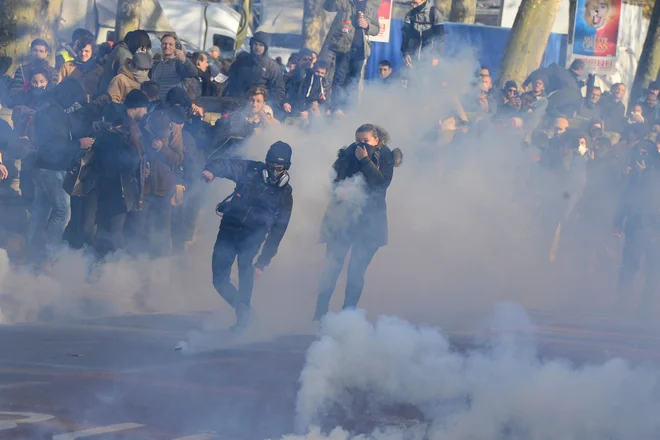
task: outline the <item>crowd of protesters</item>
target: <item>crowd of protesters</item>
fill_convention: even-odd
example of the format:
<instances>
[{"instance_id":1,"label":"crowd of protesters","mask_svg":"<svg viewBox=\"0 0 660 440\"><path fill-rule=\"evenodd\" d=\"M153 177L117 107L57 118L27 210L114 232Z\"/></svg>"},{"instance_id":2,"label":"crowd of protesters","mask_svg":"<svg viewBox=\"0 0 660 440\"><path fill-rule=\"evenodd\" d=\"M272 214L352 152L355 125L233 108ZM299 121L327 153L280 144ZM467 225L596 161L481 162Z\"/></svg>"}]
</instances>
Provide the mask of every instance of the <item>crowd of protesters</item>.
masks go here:
<instances>
[{"instance_id":1,"label":"crowd of protesters","mask_svg":"<svg viewBox=\"0 0 660 440\"><path fill-rule=\"evenodd\" d=\"M152 58L151 40L144 30L130 32L121 43L96 45L93 33L78 28L69 43L61 42L55 53L45 40L33 40L30 56L19 65L12 78L5 75L0 83L0 97L3 108L11 109L11 125L0 120L0 178L10 180L16 196L23 200L27 227L5 240L17 261L22 259L41 270L48 270L63 243L102 258L118 250L134 254L147 252L154 257L185 251L194 241L204 188L202 173L208 161L241 157L242 141L274 124L292 123L306 129L351 111L350 98L360 80L370 52L369 36L378 34L377 0L325 0L324 9L337 14L328 34L328 50L323 56L303 47L284 64L269 57L270 35L259 31L250 39L250 51L238 53L234 60L220 60L217 47L205 52L185 53L174 34L160 38L161 52ZM553 211L553 228L577 218L595 235L601 228L626 234L618 291L623 299L645 254L648 268L660 261L660 151L655 139L660 130L659 83L651 83L643 97L628 109L625 104L626 84L617 83L605 91L595 85L595 76L586 74L584 62L576 60L567 69L555 64L535 71L521 84L507 80L502 89L496 88L487 66L477 70L471 89L458 93L446 84L437 91L453 98L451 112L439 116L439 126L425 141L437 145L459 171L461 159L472 153L468 146L488 135L511 139L528 158L531 173L560 182L566 189L564 196L535 202L541 212ZM396 73L388 60L380 60L376 84L399 89L414 88L417 80L443 63L443 16L429 1L414 0L404 22L401 56L405 66ZM639 309L648 311L652 295L660 286L654 270L646 270L646 296ZM368 248L358 285L376 249L387 241L386 229L378 244ZM324 315L330 293L326 285L317 315ZM598 236L593 247L584 252L590 258L599 254ZM5 73L12 60L0 60ZM212 113L222 114L216 121L207 116ZM56 55L55 67L48 63Z\"/></svg>"}]
</instances>

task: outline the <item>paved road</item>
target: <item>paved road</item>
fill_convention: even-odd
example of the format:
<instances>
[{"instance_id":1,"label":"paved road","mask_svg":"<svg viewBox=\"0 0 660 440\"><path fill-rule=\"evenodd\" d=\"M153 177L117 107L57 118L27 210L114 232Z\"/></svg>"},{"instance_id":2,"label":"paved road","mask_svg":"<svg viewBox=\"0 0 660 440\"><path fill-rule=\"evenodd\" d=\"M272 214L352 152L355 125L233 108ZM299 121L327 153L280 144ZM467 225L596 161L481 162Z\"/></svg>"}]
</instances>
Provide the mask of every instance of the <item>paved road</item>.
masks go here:
<instances>
[{"instance_id":1,"label":"paved road","mask_svg":"<svg viewBox=\"0 0 660 440\"><path fill-rule=\"evenodd\" d=\"M298 377L311 336L289 336L237 348L194 354L174 351L175 344L200 325L201 317L193 315L144 315L101 319L63 324L1 327L0 335L0 438L5 439L73 440L77 438L114 439L195 440L217 438L225 440L253 440L276 439L293 429L294 405ZM639 333L596 331L559 325L541 317L538 340L542 356L563 356L578 362L601 361L617 354L636 361L650 361L660 365L660 339ZM455 331L451 337L458 347L467 347L472 336L465 332Z\"/></svg>"}]
</instances>

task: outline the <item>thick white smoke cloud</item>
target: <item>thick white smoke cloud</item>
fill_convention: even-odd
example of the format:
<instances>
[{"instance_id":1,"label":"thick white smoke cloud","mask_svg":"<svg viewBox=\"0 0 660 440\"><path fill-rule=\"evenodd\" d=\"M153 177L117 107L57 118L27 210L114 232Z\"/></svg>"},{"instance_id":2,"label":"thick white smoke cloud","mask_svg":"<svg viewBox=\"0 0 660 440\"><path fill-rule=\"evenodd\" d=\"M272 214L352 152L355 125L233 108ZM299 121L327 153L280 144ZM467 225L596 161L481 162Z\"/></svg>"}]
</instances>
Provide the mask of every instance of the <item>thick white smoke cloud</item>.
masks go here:
<instances>
[{"instance_id":1,"label":"thick white smoke cloud","mask_svg":"<svg viewBox=\"0 0 660 440\"><path fill-rule=\"evenodd\" d=\"M381 317L372 325L360 311L328 316L323 323L320 338L310 347L300 379L301 385L297 401L297 428L308 435L283 437L287 440L397 440L412 439L445 440L462 439L487 440L504 438L533 440L552 439L598 440L603 439L656 439L660 428L660 396L657 389L660 373L655 369L632 366L622 359L612 359L602 365L575 366L563 359L540 360L534 350L533 331L528 318L519 306L504 304L497 307L492 324L493 333L486 346L463 353L456 351L437 328L415 326L396 317ZM352 396L365 394L373 410L411 405L421 411L423 420L403 426L381 426L380 431L367 435L354 436L340 427L325 436L318 427L334 408L344 406L349 419L359 420L368 416L359 410L351 413ZM387 420L383 411L379 420Z\"/></svg>"},{"instance_id":2,"label":"thick white smoke cloud","mask_svg":"<svg viewBox=\"0 0 660 440\"><path fill-rule=\"evenodd\" d=\"M293 146L291 180L294 191L294 207L292 220L273 263L256 283L252 301L260 324L268 335L310 331L325 246L318 244L320 226L331 196L331 167L338 149L353 142L356 128L363 123L375 123L385 128L392 137L391 147L400 147L405 155L403 165L396 169L387 197L388 208L389 244L378 251L368 271L361 305L372 314L394 314L413 321L471 328L483 321L493 303L504 300L519 302L528 308L553 309L584 304L590 309L603 306L612 298L617 261L606 262L591 279L582 279L585 262L574 263L565 253L559 256L558 263L549 268L547 256L554 227L543 232L544 243L528 233L534 222L530 206L516 203L514 195L531 190L517 178L519 169L531 166L519 147L508 137L490 134L475 137L455 151L429 141L426 136L438 127L438 120L449 115L452 102L469 87L477 64L471 52L445 64L427 80L408 90L369 86L348 116L303 130L285 125L270 128L247 142L246 157L262 161L269 145L279 139ZM217 179L210 186L200 227L199 239L189 255L152 261L134 260L119 256L88 277L89 262L73 251L64 254L50 276L37 276L15 269L7 275L0 305L10 323L47 318L90 317L90 308L99 314L152 311L175 312L206 310L221 313L211 319L211 327L233 325L231 311L211 286L211 254L219 219L213 213L214 205L231 192L234 184ZM331 306L335 311L343 299L343 282L340 278ZM569 251L568 239L562 238L562 252Z\"/></svg>"}]
</instances>

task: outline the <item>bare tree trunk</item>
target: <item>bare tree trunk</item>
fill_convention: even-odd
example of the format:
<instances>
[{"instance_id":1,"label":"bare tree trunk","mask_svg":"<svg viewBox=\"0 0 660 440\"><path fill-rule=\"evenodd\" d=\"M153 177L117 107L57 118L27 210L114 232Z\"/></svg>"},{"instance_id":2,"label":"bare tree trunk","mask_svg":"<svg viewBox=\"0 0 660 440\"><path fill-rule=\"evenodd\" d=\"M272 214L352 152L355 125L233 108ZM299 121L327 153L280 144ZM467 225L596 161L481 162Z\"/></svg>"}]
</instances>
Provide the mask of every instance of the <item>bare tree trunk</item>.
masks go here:
<instances>
[{"instance_id":1,"label":"bare tree trunk","mask_svg":"<svg viewBox=\"0 0 660 440\"><path fill-rule=\"evenodd\" d=\"M454 22L470 24L474 24L476 16L476 0L453 0L451 6L449 17L449 21Z\"/></svg>"},{"instance_id":2,"label":"bare tree trunk","mask_svg":"<svg viewBox=\"0 0 660 440\"><path fill-rule=\"evenodd\" d=\"M500 75L498 83L499 87L503 87L505 82L509 80L515 81L519 84L525 80L528 74L539 67L557 14L563 0L523 0L518 10L513 26L511 30L500 66Z\"/></svg>"},{"instance_id":3,"label":"bare tree trunk","mask_svg":"<svg viewBox=\"0 0 660 440\"><path fill-rule=\"evenodd\" d=\"M644 89L652 81L659 77L660 63L660 1L656 1L652 14L647 34L637 68L630 97L629 106L642 95Z\"/></svg>"},{"instance_id":4,"label":"bare tree trunk","mask_svg":"<svg viewBox=\"0 0 660 440\"><path fill-rule=\"evenodd\" d=\"M303 47L310 49L318 53L321 51L323 45L324 37L323 33L325 26L326 12L323 8L323 0L304 0L304 6L303 29L302 33L303 37Z\"/></svg>"},{"instance_id":5,"label":"bare tree trunk","mask_svg":"<svg viewBox=\"0 0 660 440\"><path fill-rule=\"evenodd\" d=\"M58 30L59 30L62 0L55 0L51 2L47 0L0 0L0 56L12 57L13 65L8 74L12 74L24 59L29 55L31 40L41 38L49 42L53 49L55 45L55 37Z\"/></svg>"},{"instance_id":6,"label":"bare tree trunk","mask_svg":"<svg viewBox=\"0 0 660 440\"><path fill-rule=\"evenodd\" d=\"M123 40L128 32L139 29L140 25L140 16L142 5L142 0L119 0L118 3L115 30L115 42L123 41Z\"/></svg>"},{"instance_id":7,"label":"bare tree trunk","mask_svg":"<svg viewBox=\"0 0 660 440\"><path fill-rule=\"evenodd\" d=\"M437 9L441 12L445 20L448 20L450 16L451 8L452 4L452 0L435 0L435 5Z\"/></svg>"}]
</instances>

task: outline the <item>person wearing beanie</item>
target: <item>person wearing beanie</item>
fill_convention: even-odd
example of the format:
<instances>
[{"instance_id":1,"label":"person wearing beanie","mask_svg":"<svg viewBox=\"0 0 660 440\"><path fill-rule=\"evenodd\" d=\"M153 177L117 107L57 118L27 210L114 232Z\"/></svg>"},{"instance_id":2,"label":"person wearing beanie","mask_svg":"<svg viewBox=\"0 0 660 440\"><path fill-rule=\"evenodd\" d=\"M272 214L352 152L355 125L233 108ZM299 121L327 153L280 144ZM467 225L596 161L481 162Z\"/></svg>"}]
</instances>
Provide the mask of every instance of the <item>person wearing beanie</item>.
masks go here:
<instances>
[{"instance_id":1,"label":"person wearing beanie","mask_svg":"<svg viewBox=\"0 0 660 440\"><path fill-rule=\"evenodd\" d=\"M279 140L269 148L265 162L211 157L202 174L208 184L217 177L229 179L236 183L235 191L217 206L216 211L222 218L212 257L213 284L216 290L235 310L237 321L233 329L239 332L250 324L252 315L250 305L255 275L259 276L271 262L288 227L293 205L293 198L288 171L291 165L292 147ZM239 284L238 290L231 282L230 277L233 263L238 258ZM263 248L255 264L254 260L263 243Z\"/></svg>"},{"instance_id":2,"label":"person wearing beanie","mask_svg":"<svg viewBox=\"0 0 660 440\"><path fill-rule=\"evenodd\" d=\"M124 102L129 117L137 122L141 121L147 113L147 109L149 104L149 100L145 93L140 90L136 89L129 92Z\"/></svg>"},{"instance_id":3,"label":"person wearing beanie","mask_svg":"<svg viewBox=\"0 0 660 440\"><path fill-rule=\"evenodd\" d=\"M108 87L107 93L113 102L118 104L123 103L129 92L133 90L139 90L142 84L148 80L149 71L152 65L152 59L150 55L145 53L136 53L131 59L127 59L117 75L111 81Z\"/></svg>"},{"instance_id":4,"label":"person wearing beanie","mask_svg":"<svg viewBox=\"0 0 660 440\"><path fill-rule=\"evenodd\" d=\"M282 69L273 59L268 56L268 49L271 40L269 35L264 32L256 32L250 41L251 53L241 52L229 69L227 85L223 92L223 96L241 99L245 99L247 93L251 88L261 86L266 88L271 99L271 103L277 108L281 107L285 94L285 87Z\"/></svg>"}]
</instances>

